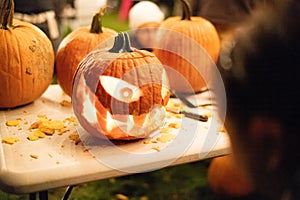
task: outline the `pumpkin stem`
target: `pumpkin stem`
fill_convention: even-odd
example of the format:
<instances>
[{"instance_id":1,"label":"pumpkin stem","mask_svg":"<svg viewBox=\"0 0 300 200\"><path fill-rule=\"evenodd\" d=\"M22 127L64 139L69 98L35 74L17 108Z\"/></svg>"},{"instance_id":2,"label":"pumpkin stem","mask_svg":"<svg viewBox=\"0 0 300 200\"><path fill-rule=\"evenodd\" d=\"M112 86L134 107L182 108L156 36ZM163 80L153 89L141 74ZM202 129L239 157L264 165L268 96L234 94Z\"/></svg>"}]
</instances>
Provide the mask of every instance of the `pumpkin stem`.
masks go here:
<instances>
[{"instance_id":1,"label":"pumpkin stem","mask_svg":"<svg viewBox=\"0 0 300 200\"><path fill-rule=\"evenodd\" d=\"M14 8L14 1L12 0L1 0L0 7L0 28L2 29L6 29L6 30L10 27L12 27L13 18Z\"/></svg>"},{"instance_id":2,"label":"pumpkin stem","mask_svg":"<svg viewBox=\"0 0 300 200\"><path fill-rule=\"evenodd\" d=\"M115 38L114 44L112 48L108 51L114 53L133 52L132 48L131 47L130 41L128 33L126 33L122 32L118 34Z\"/></svg>"},{"instance_id":3,"label":"pumpkin stem","mask_svg":"<svg viewBox=\"0 0 300 200\"><path fill-rule=\"evenodd\" d=\"M133 52L133 50L132 50L130 41L129 36L127 33L123 33L124 38L125 42L124 40L125 44L124 42L124 48L125 52Z\"/></svg>"},{"instance_id":4,"label":"pumpkin stem","mask_svg":"<svg viewBox=\"0 0 300 200\"><path fill-rule=\"evenodd\" d=\"M182 6L182 15L181 20L191 20L191 10L190 5L187 0L181 0Z\"/></svg>"},{"instance_id":5,"label":"pumpkin stem","mask_svg":"<svg viewBox=\"0 0 300 200\"><path fill-rule=\"evenodd\" d=\"M98 34L103 32L102 29L102 16L104 15L105 11L105 7L100 8L100 11L93 16L90 32L91 33L96 33Z\"/></svg>"}]
</instances>

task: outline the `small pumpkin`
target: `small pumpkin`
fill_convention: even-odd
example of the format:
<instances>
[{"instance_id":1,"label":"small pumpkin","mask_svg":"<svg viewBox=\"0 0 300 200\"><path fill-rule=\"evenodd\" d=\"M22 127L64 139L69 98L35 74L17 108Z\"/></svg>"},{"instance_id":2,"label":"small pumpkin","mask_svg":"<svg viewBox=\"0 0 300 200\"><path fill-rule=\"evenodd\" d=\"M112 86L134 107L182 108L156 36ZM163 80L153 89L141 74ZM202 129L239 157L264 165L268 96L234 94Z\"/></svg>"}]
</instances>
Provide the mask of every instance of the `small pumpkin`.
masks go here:
<instances>
[{"instance_id":1,"label":"small pumpkin","mask_svg":"<svg viewBox=\"0 0 300 200\"><path fill-rule=\"evenodd\" d=\"M55 61L56 73L58 83L63 90L67 95L71 96L72 92L72 86L74 75L78 66L80 62L89 52L93 50L101 43L105 41L109 38L118 34L116 31L110 28L102 27L102 16L104 15L104 11L103 7L100 11L93 16L93 19L90 27L80 27L75 30L69 34L63 39L58 48Z\"/></svg>"},{"instance_id":2,"label":"small pumpkin","mask_svg":"<svg viewBox=\"0 0 300 200\"><path fill-rule=\"evenodd\" d=\"M224 156L213 158L208 169L208 174L207 176L208 182L213 191L221 195L232 197L239 197L248 195L254 191L254 187L250 179L247 175L234 159L233 154Z\"/></svg>"},{"instance_id":3,"label":"small pumpkin","mask_svg":"<svg viewBox=\"0 0 300 200\"><path fill-rule=\"evenodd\" d=\"M147 137L153 131L159 128L163 123L165 115L165 106L169 99L170 93L168 87L168 80L163 66L153 53L143 50L133 49L130 45L129 37L127 33L121 33L114 38L114 44L111 49L103 48L99 48L89 53L80 64L76 73L73 86L73 96L72 101L74 112L83 128L91 134L99 138L115 140L130 140Z\"/></svg>"},{"instance_id":4,"label":"small pumpkin","mask_svg":"<svg viewBox=\"0 0 300 200\"><path fill-rule=\"evenodd\" d=\"M181 0L182 6L182 16L172 16L163 21L160 26L160 32L158 35L157 48L155 48L153 52L161 61L165 65L172 68L184 77L189 83L193 90L192 92L197 92L207 86L207 84L204 80L202 75L198 71L196 67L199 67L207 71L217 62L220 50L220 41L219 36L215 27L211 22L206 19L199 16L191 16L191 11L190 6L186 0ZM186 92L186 86L180 83L176 74L169 73L169 76L171 88L181 92ZM196 58L198 62L191 63L190 61ZM194 41L197 45L193 45ZM208 77L212 77L212 75L208 75Z\"/></svg>"},{"instance_id":5,"label":"small pumpkin","mask_svg":"<svg viewBox=\"0 0 300 200\"><path fill-rule=\"evenodd\" d=\"M11 0L0 0L0 36L1 40L0 45L0 55L1 59L0 64L0 108L12 108L30 103L37 99L42 95L52 82L54 70L54 51L50 40L39 28L32 24L13 19L14 9L14 2Z\"/></svg>"}]
</instances>

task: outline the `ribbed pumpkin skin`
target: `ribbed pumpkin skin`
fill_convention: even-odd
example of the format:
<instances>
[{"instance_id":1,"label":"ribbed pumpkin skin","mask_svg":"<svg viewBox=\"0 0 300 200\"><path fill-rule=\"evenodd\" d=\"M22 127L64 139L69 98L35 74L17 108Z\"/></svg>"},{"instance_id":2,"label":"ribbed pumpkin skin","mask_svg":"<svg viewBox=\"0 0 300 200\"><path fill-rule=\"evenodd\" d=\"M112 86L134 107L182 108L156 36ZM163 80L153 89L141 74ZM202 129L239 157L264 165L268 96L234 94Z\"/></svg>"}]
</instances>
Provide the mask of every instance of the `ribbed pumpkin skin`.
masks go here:
<instances>
[{"instance_id":1,"label":"ribbed pumpkin skin","mask_svg":"<svg viewBox=\"0 0 300 200\"><path fill-rule=\"evenodd\" d=\"M99 50L92 51L88 55L80 64L74 80L73 91L73 100L72 98L74 112L83 128L96 137L114 140L131 140L145 137L151 132L135 136L129 135L120 128L115 128L109 131L105 128L107 123L106 114L108 111L114 116L120 117L121 116L126 117L132 115L136 125L142 125L146 119L146 114L148 114L152 107L157 105L161 106L165 106L169 99L170 92L167 90L166 95L162 96L162 88L167 86L162 81L164 68L155 55L147 51L134 49L133 52L115 53ZM138 100L127 103L118 100L106 92L99 79L100 75L121 79L133 85L137 86L141 89L143 94ZM83 114L84 101L87 97L95 100L95 108L97 115L97 123L91 123ZM151 119L159 121L156 123L161 123L163 119ZM154 127L147 127L151 129Z\"/></svg>"},{"instance_id":2,"label":"ribbed pumpkin skin","mask_svg":"<svg viewBox=\"0 0 300 200\"><path fill-rule=\"evenodd\" d=\"M134 85L142 85L140 89L142 89L143 95L139 100L140 101L133 102L129 104L129 110L124 110L124 103L115 103L114 108L118 113L119 114L126 114L126 113L138 115L148 113L152 106L157 105L166 105L168 99L164 99L161 95L162 85L156 84L154 83L162 83L161 79L163 70L161 63L154 55L147 51L137 50L132 53L126 53L117 58L114 62L109 65L103 74L109 76L121 79L124 74L131 72L130 77L126 81ZM111 109L111 102L113 97L106 93L103 87L99 84L96 94L103 106L111 112L114 112ZM100 61L97 65L101 65ZM90 70L92 71L95 69L91 68Z\"/></svg>"},{"instance_id":3,"label":"ribbed pumpkin skin","mask_svg":"<svg viewBox=\"0 0 300 200\"><path fill-rule=\"evenodd\" d=\"M245 196L249 194L254 191L254 187L251 182L249 177L245 173L238 165L235 161L232 155L226 155L228 156L223 156L215 158L212 160L208 169L208 173L207 177L209 184L213 191L219 194L230 197L238 197Z\"/></svg>"},{"instance_id":4,"label":"ribbed pumpkin skin","mask_svg":"<svg viewBox=\"0 0 300 200\"><path fill-rule=\"evenodd\" d=\"M197 66L206 69L217 62L220 50L220 41L219 36L213 24L204 18L195 16L188 20L183 20L178 16L168 18L162 22L160 27L163 34L166 33L166 35L162 35L158 40L159 49L154 49L153 53L160 59L163 64L174 69L184 77L189 83L195 92L199 91L207 85L196 68L190 63L190 59L195 57L201 61L199 61L201 65ZM176 88L177 91L185 92L186 87L181 85L178 81L172 79L172 74L169 73L171 88ZM191 46L187 38L200 45L195 49L195 45ZM203 54L202 48L207 52ZM181 33L184 37L180 37ZM172 51L178 52L174 54Z\"/></svg>"},{"instance_id":5,"label":"ribbed pumpkin skin","mask_svg":"<svg viewBox=\"0 0 300 200\"><path fill-rule=\"evenodd\" d=\"M13 21L14 28L9 28L8 30L0 29L0 36L1 40L0 45L0 56L1 60L0 65L0 108L11 108L27 104L39 98L45 91L48 88L52 81L54 69L54 53L52 45L50 41L44 33L38 28L30 23L22 22L18 20Z\"/></svg>"},{"instance_id":6,"label":"ribbed pumpkin skin","mask_svg":"<svg viewBox=\"0 0 300 200\"><path fill-rule=\"evenodd\" d=\"M102 33L91 33L89 27L80 27L72 32L64 38L59 47L56 56L55 62L56 74L58 83L66 94L70 96L72 95L72 86L74 75L78 66L81 61L88 53L96 48L100 43L113 36L117 35L117 32L113 30L108 28L102 27Z\"/></svg>"},{"instance_id":7,"label":"ribbed pumpkin skin","mask_svg":"<svg viewBox=\"0 0 300 200\"><path fill-rule=\"evenodd\" d=\"M211 57L214 62L216 62L218 58L220 49L220 41L219 36L213 24L204 18L196 16L192 16L190 20L181 20L181 17L177 16L173 16L175 17L170 17L163 21L160 27L164 29L166 29L176 31L185 35L194 40L200 45L204 48Z\"/></svg>"}]
</instances>

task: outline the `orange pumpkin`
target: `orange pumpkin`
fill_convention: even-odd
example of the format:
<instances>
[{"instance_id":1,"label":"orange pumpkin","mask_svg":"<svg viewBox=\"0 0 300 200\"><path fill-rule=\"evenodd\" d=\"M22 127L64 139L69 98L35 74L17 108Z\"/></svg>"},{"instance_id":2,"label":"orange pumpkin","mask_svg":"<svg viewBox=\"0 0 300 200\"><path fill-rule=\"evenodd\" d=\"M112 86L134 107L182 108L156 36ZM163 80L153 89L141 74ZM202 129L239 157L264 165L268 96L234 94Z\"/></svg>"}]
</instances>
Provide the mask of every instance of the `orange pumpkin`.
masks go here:
<instances>
[{"instance_id":1,"label":"orange pumpkin","mask_svg":"<svg viewBox=\"0 0 300 200\"><path fill-rule=\"evenodd\" d=\"M169 99L168 80L163 66L153 53L144 50L132 49L130 45L128 33L120 33L116 38L113 46L109 51L105 48L100 48L90 52L78 67L74 81L72 101L74 112L83 128L88 132L96 137L117 140L130 140L147 137L153 131L159 128L163 123L165 115L165 106Z\"/></svg>"},{"instance_id":2,"label":"orange pumpkin","mask_svg":"<svg viewBox=\"0 0 300 200\"><path fill-rule=\"evenodd\" d=\"M80 62L88 53L96 48L99 44L112 36L117 35L117 32L109 28L102 27L102 23L101 18L103 14L103 9L101 9L100 12L95 14L93 18L92 23L90 27L81 27L75 30L66 36L62 41L58 48L55 61L56 73L58 83L67 95L71 96L72 92L72 86L74 75L78 66Z\"/></svg>"},{"instance_id":3,"label":"orange pumpkin","mask_svg":"<svg viewBox=\"0 0 300 200\"><path fill-rule=\"evenodd\" d=\"M37 99L41 96L51 83L52 81L54 69L54 51L51 42L45 34L37 27L32 24L13 19L14 3L12 0L2 0L0 4L0 36L1 40L0 45L0 55L1 59L0 66L0 108L11 108L27 104Z\"/></svg>"},{"instance_id":4,"label":"orange pumpkin","mask_svg":"<svg viewBox=\"0 0 300 200\"><path fill-rule=\"evenodd\" d=\"M178 16L172 16L163 21L160 26L160 32L158 35L157 47L153 52L161 61L165 65L172 68L184 77L189 83L193 90L192 92L197 92L207 86L202 76L197 69L197 67L204 69L203 71L207 71L217 62L220 50L220 39L215 27L210 21L198 16L192 16L188 2L185 0L181 0L183 12L182 17ZM181 92L186 92L186 86L179 81L176 74L168 73L170 81L171 88ZM200 61L191 63L191 60L196 59Z\"/></svg>"},{"instance_id":5,"label":"orange pumpkin","mask_svg":"<svg viewBox=\"0 0 300 200\"><path fill-rule=\"evenodd\" d=\"M227 155L212 159L212 160L208 169L208 174L207 176L208 182L213 191L219 194L226 196L235 197L239 197L247 195L254 191L254 188L252 183L247 175L234 159L233 155Z\"/></svg>"}]
</instances>

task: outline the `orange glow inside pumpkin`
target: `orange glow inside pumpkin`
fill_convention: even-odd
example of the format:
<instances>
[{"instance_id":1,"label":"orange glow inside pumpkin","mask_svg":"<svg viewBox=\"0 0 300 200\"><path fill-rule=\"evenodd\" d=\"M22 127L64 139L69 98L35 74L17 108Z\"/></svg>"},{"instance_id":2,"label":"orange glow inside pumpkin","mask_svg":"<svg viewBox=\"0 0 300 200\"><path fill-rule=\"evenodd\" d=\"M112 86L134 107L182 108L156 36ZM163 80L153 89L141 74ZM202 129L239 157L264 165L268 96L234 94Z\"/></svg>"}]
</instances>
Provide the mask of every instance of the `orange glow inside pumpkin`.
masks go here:
<instances>
[{"instance_id":1,"label":"orange glow inside pumpkin","mask_svg":"<svg viewBox=\"0 0 300 200\"><path fill-rule=\"evenodd\" d=\"M82 114L89 123L97 123L97 117L95 109L93 103L91 101L89 94L88 94L84 92L83 95L83 112ZM84 89L83 91L85 91Z\"/></svg>"},{"instance_id":2,"label":"orange glow inside pumpkin","mask_svg":"<svg viewBox=\"0 0 300 200\"><path fill-rule=\"evenodd\" d=\"M98 138L100 133L109 137L113 134L114 139L125 137L133 137L137 138L144 137L154 130L158 128L163 125L166 112L164 107L160 105L155 105L150 109L148 113L143 114L139 115L134 115L114 114L109 112L101 103L97 98L90 90L86 84L83 77L81 77L77 89L76 94L77 98L80 97L82 98L82 107L80 115L88 122L88 125L94 127L96 131L90 132ZM129 84L122 80L111 77L107 78L102 78L101 82L109 81L109 83L103 83L108 86L106 87L113 86L109 89L105 88L112 91L114 90L111 88L116 88L116 83L111 84L112 79L123 86L117 86L117 89L128 88ZM141 95L139 89L130 86L136 94L131 96ZM162 95L167 95L167 91L162 91ZM115 91L112 93L115 94Z\"/></svg>"},{"instance_id":3,"label":"orange glow inside pumpkin","mask_svg":"<svg viewBox=\"0 0 300 200\"><path fill-rule=\"evenodd\" d=\"M169 81L167 73L164 69L162 72L162 84L163 86L161 92L162 98L164 99L169 96Z\"/></svg>"}]
</instances>

